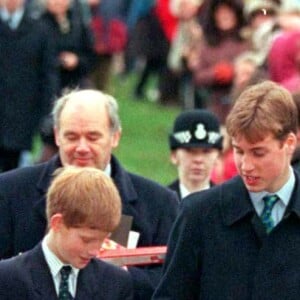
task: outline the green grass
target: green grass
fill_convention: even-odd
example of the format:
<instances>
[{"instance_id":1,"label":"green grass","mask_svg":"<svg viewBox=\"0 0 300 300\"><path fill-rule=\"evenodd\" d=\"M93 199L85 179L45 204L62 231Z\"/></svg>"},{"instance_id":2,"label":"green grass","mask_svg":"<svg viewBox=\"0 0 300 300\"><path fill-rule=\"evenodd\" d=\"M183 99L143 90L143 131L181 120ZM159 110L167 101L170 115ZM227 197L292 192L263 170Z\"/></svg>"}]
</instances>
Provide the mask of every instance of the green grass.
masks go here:
<instances>
[{"instance_id":1,"label":"green grass","mask_svg":"<svg viewBox=\"0 0 300 300\"><path fill-rule=\"evenodd\" d=\"M132 74L125 80L114 76L111 86L111 93L118 101L120 109L120 116L123 130L121 140L119 146L114 152L123 165L127 170L152 179L164 185L168 184L177 176L175 167L171 164L169 159L168 136L175 118L180 110L178 107L166 107L149 101L145 99L138 101L132 98L132 94L133 88L136 81L136 75ZM41 146L41 142L39 136L35 136L32 153L34 161L38 158ZM152 88L155 83L155 79L151 79L148 86Z\"/></svg>"},{"instance_id":2,"label":"green grass","mask_svg":"<svg viewBox=\"0 0 300 300\"><path fill-rule=\"evenodd\" d=\"M135 75L130 75L124 82L117 77L112 82L112 93L118 101L120 108L120 115L122 123L123 132L119 147L116 149L115 153L118 158L126 168L127 170L152 179L165 185L172 181L176 176L176 169L170 162L169 157L168 136L175 118L180 111L180 107L167 107L146 100L138 101L132 98L132 92L136 79ZM149 85L153 84L153 81L150 81Z\"/></svg>"}]
</instances>

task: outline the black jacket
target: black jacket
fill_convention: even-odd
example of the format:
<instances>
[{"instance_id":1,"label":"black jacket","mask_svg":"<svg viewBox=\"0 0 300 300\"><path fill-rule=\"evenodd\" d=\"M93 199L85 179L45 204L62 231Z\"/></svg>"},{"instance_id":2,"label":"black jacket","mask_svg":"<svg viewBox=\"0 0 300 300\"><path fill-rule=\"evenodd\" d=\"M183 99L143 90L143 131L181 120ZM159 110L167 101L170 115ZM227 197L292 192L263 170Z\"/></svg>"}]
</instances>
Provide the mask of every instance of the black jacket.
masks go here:
<instances>
[{"instance_id":1,"label":"black jacket","mask_svg":"<svg viewBox=\"0 0 300 300\"><path fill-rule=\"evenodd\" d=\"M48 162L38 165L14 170L0 174L0 258L9 257L33 248L43 237L46 231L45 202L45 195L53 177L53 173L61 164L59 157L55 156ZM137 247L166 245L171 227L177 214L178 202L176 194L164 187L150 180L128 172L122 168L116 158L112 157L111 163L112 167L112 177L119 191L122 201L122 213L133 217L132 230L139 232L140 236ZM130 267L129 270L133 277L136 299L146 300L150 298L159 279L160 273L160 268L147 267L143 268Z\"/></svg>"},{"instance_id":2,"label":"black jacket","mask_svg":"<svg viewBox=\"0 0 300 300\"><path fill-rule=\"evenodd\" d=\"M40 21L30 18L26 10L19 26L16 30L12 30L4 23L0 20L0 146L9 150L20 150L31 149L32 138L38 127L39 123L43 116L49 113L52 107L52 102L58 90L58 72L55 66L55 54L53 45L46 28L42 25Z\"/></svg>"}]
</instances>

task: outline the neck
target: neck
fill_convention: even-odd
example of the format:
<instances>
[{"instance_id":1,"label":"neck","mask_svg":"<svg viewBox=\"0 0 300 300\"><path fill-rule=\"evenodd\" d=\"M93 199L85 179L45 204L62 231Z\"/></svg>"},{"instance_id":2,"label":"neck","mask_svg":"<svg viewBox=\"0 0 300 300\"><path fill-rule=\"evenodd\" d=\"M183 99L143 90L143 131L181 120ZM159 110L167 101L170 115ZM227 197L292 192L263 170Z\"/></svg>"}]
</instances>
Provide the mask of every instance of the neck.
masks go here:
<instances>
[{"instance_id":1,"label":"neck","mask_svg":"<svg viewBox=\"0 0 300 300\"><path fill-rule=\"evenodd\" d=\"M210 182L209 179L207 179L201 182L197 182L181 180L180 178L180 181L190 193L196 192L199 191L206 189L210 186Z\"/></svg>"}]
</instances>

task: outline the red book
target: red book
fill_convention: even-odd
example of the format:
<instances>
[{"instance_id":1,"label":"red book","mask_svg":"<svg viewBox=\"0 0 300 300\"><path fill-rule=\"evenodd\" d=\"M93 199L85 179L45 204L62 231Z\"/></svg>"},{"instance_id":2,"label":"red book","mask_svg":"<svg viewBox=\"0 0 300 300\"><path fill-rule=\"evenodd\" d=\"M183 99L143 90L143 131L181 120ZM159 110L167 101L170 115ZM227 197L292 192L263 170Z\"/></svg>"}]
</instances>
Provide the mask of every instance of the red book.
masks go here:
<instances>
[{"instance_id":1,"label":"red book","mask_svg":"<svg viewBox=\"0 0 300 300\"><path fill-rule=\"evenodd\" d=\"M157 264L162 264L164 261L167 248L166 246L156 246L154 247L141 247L134 249L121 248L117 249L109 250L102 248L99 252L99 258L104 261L109 262L115 265L120 266L127 266Z\"/></svg>"}]
</instances>

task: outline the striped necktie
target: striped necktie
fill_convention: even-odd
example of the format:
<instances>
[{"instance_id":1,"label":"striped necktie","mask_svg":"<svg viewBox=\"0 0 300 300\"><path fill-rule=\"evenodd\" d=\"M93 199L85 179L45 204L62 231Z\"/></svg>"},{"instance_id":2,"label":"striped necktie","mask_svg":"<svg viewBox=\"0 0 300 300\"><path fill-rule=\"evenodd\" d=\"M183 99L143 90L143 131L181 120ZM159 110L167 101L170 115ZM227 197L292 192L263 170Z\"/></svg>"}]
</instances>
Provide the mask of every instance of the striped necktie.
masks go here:
<instances>
[{"instance_id":1,"label":"striped necktie","mask_svg":"<svg viewBox=\"0 0 300 300\"><path fill-rule=\"evenodd\" d=\"M264 208L260 217L263 224L264 224L267 233L270 233L274 227L274 221L272 217L272 210L275 204L279 199L280 198L276 195L268 195L264 197L263 198L264 204Z\"/></svg>"},{"instance_id":2,"label":"striped necktie","mask_svg":"<svg viewBox=\"0 0 300 300\"><path fill-rule=\"evenodd\" d=\"M60 271L61 276L61 280L60 282L58 299L61 300L72 300L73 298L69 290L69 276L71 272L72 269L71 266L63 266Z\"/></svg>"}]
</instances>

